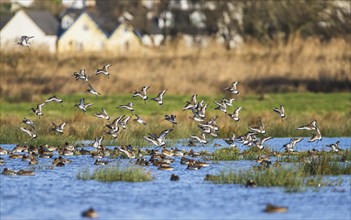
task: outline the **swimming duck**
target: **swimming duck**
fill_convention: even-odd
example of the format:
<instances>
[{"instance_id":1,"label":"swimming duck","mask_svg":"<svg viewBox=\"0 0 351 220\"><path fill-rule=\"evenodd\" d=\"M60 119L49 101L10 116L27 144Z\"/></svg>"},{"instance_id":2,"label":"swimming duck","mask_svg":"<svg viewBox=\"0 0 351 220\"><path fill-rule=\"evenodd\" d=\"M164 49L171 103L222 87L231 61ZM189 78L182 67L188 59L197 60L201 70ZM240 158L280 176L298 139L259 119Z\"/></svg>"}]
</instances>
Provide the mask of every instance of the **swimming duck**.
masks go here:
<instances>
[{"instance_id":1,"label":"swimming duck","mask_svg":"<svg viewBox=\"0 0 351 220\"><path fill-rule=\"evenodd\" d=\"M23 169L19 170L16 174L22 176L30 176L35 175L35 172L34 171L26 170L21 170Z\"/></svg>"},{"instance_id":2,"label":"swimming duck","mask_svg":"<svg viewBox=\"0 0 351 220\"><path fill-rule=\"evenodd\" d=\"M97 212L92 207L87 210L82 212L82 217L91 218L97 218L98 216Z\"/></svg>"},{"instance_id":3,"label":"swimming duck","mask_svg":"<svg viewBox=\"0 0 351 220\"><path fill-rule=\"evenodd\" d=\"M288 208L286 207L284 207L273 205L269 203L268 203L265 209L264 208L264 212L272 213L275 212L282 213L288 211Z\"/></svg>"},{"instance_id":4,"label":"swimming duck","mask_svg":"<svg viewBox=\"0 0 351 220\"><path fill-rule=\"evenodd\" d=\"M166 170L170 171L174 169L173 167L167 164L161 164L161 166L159 166L158 170Z\"/></svg>"},{"instance_id":5,"label":"swimming duck","mask_svg":"<svg viewBox=\"0 0 351 220\"><path fill-rule=\"evenodd\" d=\"M170 178L171 181L179 181L179 179L180 179L178 175L174 174L172 174Z\"/></svg>"},{"instance_id":6,"label":"swimming duck","mask_svg":"<svg viewBox=\"0 0 351 220\"><path fill-rule=\"evenodd\" d=\"M0 148L0 155L4 155L8 154L8 151L5 149L1 147Z\"/></svg>"},{"instance_id":7,"label":"swimming duck","mask_svg":"<svg viewBox=\"0 0 351 220\"><path fill-rule=\"evenodd\" d=\"M104 160L102 160L96 159L94 163L94 165L107 165L108 163L108 161Z\"/></svg>"},{"instance_id":8,"label":"swimming duck","mask_svg":"<svg viewBox=\"0 0 351 220\"><path fill-rule=\"evenodd\" d=\"M245 186L248 187L256 187L257 186L255 181L253 179L249 179L246 183Z\"/></svg>"},{"instance_id":9,"label":"swimming duck","mask_svg":"<svg viewBox=\"0 0 351 220\"><path fill-rule=\"evenodd\" d=\"M2 172L3 175L16 175L16 172L8 168L4 168Z\"/></svg>"}]
</instances>

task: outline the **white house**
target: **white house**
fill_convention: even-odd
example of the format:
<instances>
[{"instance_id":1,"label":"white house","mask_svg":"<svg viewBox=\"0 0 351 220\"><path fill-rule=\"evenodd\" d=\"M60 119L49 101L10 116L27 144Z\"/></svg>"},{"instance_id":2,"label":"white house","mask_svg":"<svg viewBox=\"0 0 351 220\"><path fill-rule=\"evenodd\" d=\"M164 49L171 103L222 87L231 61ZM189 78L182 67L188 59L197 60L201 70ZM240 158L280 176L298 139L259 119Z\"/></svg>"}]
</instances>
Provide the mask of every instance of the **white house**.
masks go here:
<instances>
[{"instance_id":1,"label":"white house","mask_svg":"<svg viewBox=\"0 0 351 220\"><path fill-rule=\"evenodd\" d=\"M107 37L103 30L98 25L93 17L89 12L83 11L74 21L69 27L60 34L58 41L58 52L62 53L65 52L91 52L102 51L106 49Z\"/></svg>"},{"instance_id":2,"label":"white house","mask_svg":"<svg viewBox=\"0 0 351 220\"><path fill-rule=\"evenodd\" d=\"M1 27L0 34L0 41L1 49L7 49L12 50L16 47L16 43L22 35L31 36L35 36L31 41L33 47L38 48L42 50L47 50L50 52L55 52L56 50L57 31L59 26L59 23L53 15L47 11L29 10L19 10L14 16Z\"/></svg>"},{"instance_id":3,"label":"white house","mask_svg":"<svg viewBox=\"0 0 351 220\"><path fill-rule=\"evenodd\" d=\"M108 50L115 54L120 54L128 52L138 52L142 50L142 45L140 37L135 33L133 27L130 25L126 23L122 23L118 25L118 26L112 33L109 37L108 40L108 46L109 44Z\"/></svg>"}]
</instances>

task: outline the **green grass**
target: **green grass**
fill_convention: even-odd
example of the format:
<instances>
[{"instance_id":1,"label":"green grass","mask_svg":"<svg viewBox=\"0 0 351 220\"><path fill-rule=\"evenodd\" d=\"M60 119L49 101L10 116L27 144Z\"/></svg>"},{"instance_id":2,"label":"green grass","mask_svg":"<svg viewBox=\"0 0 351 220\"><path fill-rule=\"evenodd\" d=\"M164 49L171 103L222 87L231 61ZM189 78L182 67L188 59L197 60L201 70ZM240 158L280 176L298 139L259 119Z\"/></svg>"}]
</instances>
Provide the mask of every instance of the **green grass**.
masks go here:
<instances>
[{"instance_id":1,"label":"green grass","mask_svg":"<svg viewBox=\"0 0 351 220\"><path fill-rule=\"evenodd\" d=\"M38 140L45 140L59 143L62 139L75 140L93 139L98 136L105 135L107 121L95 117L94 114L101 111L101 106L106 109L112 119L122 115L133 115L128 111L115 107L133 101L135 112L147 121L147 125L143 126L135 123L131 120L127 130L116 140L105 137L106 143L143 145L147 144L142 137L147 133L158 133L167 128L171 127L170 123L164 121L164 114L176 114L178 123L168 137L171 139L186 138L190 135L198 133L197 124L188 118L193 114L189 111L182 111L186 101L190 100L190 96L170 95L166 93L162 107L150 99L157 94L149 94L149 99L146 104L139 98L132 98L132 94L126 94L96 97L88 94L56 95L64 100L63 107L59 104L51 103L43 108L44 115L40 119L31 112L30 108L47 99L49 95L40 97L34 102L27 102L13 103L4 101L0 103L0 143L27 143L29 138L23 132L19 132L20 123L24 117L32 119L37 126ZM246 132L248 125L255 125L257 118L261 117L266 127L267 135L278 137L309 136L309 132L298 131L294 128L308 123L314 119L317 120L323 136L351 136L351 107L350 94L346 93L287 93L283 94L266 94L263 99L256 95L238 96L238 100L234 102L234 106L228 109L229 113L239 106L244 107L240 113L241 122L235 122L222 112L214 110L213 100L219 100L224 96L199 96L198 100L204 99L209 105L207 112L208 118L219 115L217 122L220 128L219 137L229 137L233 133L240 135ZM53 134L50 130L52 121L56 123L67 122L63 136ZM85 114L78 109L73 107L84 96L87 103L94 103ZM283 104L286 110L287 117L283 121L271 110L279 104Z\"/></svg>"},{"instance_id":2,"label":"green grass","mask_svg":"<svg viewBox=\"0 0 351 220\"><path fill-rule=\"evenodd\" d=\"M312 175L314 176L319 175L351 175L351 162L345 162L347 163L341 162L335 162L330 160L330 157L326 156L318 156L320 157L313 158L311 162L309 163L301 163L300 165L303 172L305 176Z\"/></svg>"},{"instance_id":3,"label":"green grass","mask_svg":"<svg viewBox=\"0 0 351 220\"><path fill-rule=\"evenodd\" d=\"M217 161L237 160L243 159L238 148L234 148L230 147L231 148L224 148L218 149L214 151L212 156L212 160Z\"/></svg>"},{"instance_id":4,"label":"green grass","mask_svg":"<svg viewBox=\"0 0 351 220\"><path fill-rule=\"evenodd\" d=\"M249 180L253 180L257 186L270 187L276 186L280 187L284 187L289 191L299 191L305 187L310 186L316 186L336 184L339 181L323 180L323 176L328 175L334 176L343 175L351 175L351 162L347 160L350 156L350 152L347 150L340 153L322 152L317 155L307 155L305 152L299 153L305 156L296 164L274 168L260 167L260 170L255 167L248 169L242 169L238 171L228 170L230 171L221 171L219 175L207 175L206 180L219 184L245 184ZM222 152L227 152L228 155L235 154L231 159L236 159L240 153L232 149L224 148L225 150L221 149ZM221 159L223 159L222 153L221 155ZM296 158L300 158L297 154Z\"/></svg>"},{"instance_id":5,"label":"green grass","mask_svg":"<svg viewBox=\"0 0 351 220\"><path fill-rule=\"evenodd\" d=\"M309 176L303 169L299 168L293 168L280 167L276 168L269 168L260 170L254 169L234 171L233 170L225 171L221 171L219 175L211 175L207 176L206 180L216 184L239 184L246 185L248 180L253 180L257 186L266 187L283 187L289 192L296 192L304 190L307 187L314 187L327 186L331 185L340 184L340 180L335 181L327 180L323 179L322 175L315 175Z\"/></svg>"},{"instance_id":6,"label":"green grass","mask_svg":"<svg viewBox=\"0 0 351 220\"><path fill-rule=\"evenodd\" d=\"M338 113L350 115L351 103L351 94L347 93L283 93L279 94L266 94L262 101L258 95L239 95L238 100L234 102L234 106L245 106L241 113L244 115L261 113L266 112L271 112L273 108L283 104L286 110L287 118L297 118L306 115L314 115L332 113ZM148 94L149 98L145 105L139 97L133 98L131 93L112 96L95 96L84 93L82 94L63 95L57 94L57 96L63 99L64 108L57 104L51 104L44 107L44 112L48 112L47 115L54 116L66 117L80 110L73 108L74 104L78 103L80 98L86 97L86 103L95 103L89 109L87 114L94 113L104 107L111 112L129 113L128 111L117 109L116 106L130 102L134 102L134 106L137 114L144 115L162 114L172 112L180 112L186 101L190 99L191 93L189 96L179 95L170 95L166 94L164 98L165 102L162 108L155 102L149 99L156 96L156 94ZM32 114L30 108L44 101L49 95L39 97L34 103L20 102L22 103L1 102L1 117L10 116L24 117ZM198 100L204 99L214 108L213 101L222 99L223 95L209 96L203 96L199 95Z\"/></svg>"},{"instance_id":7,"label":"green grass","mask_svg":"<svg viewBox=\"0 0 351 220\"><path fill-rule=\"evenodd\" d=\"M231 161L238 160L255 160L261 155L270 155L271 151L267 148L260 150L259 148L255 147L251 147L241 152L238 148L235 148L230 147L226 148L223 148L215 150L212 155L212 159L215 161L220 161L233 160Z\"/></svg>"},{"instance_id":8,"label":"green grass","mask_svg":"<svg viewBox=\"0 0 351 220\"><path fill-rule=\"evenodd\" d=\"M321 151L316 153L317 157L321 157L330 162L340 162L351 161L351 153L349 149L348 149L341 151L337 152L327 151ZM304 162L309 159L308 158L312 157L307 153L309 152L294 152L294 154L287 153L283 153L281 158L280 156L279 161L281 162Z\"/></svg>"},{"instance_id":9,"label":"green grass","mask_svg":"<svg viewBox=\"0 0 351 220\"><path fill-rule=\"evenodd\" d=\"M256 171L252 169L248 170L240 170L235 172L233 171L225 172L227 171L222 171L219 175L210 177L208 180L214 183L223 184L246 184L247 181L251 179L259 186L270 187L276 186L287 187L298 187L304 185L304 179L302 178L300 173L293 169L279 168L274 169L270 168L271 169L266 169L262 171Z\"/></svg>"},{"instance_id":10,"label":"green grass","mask_svg":"<svg viewBox=\"0 0 351 220\"><path fill-rule=\"evenodd\" d=\"M77 174L77 178L80 180L94 180L104 182L114 182L118 181L133 182L143 182L152 180L153 178L151 174L143 169L139 167L133 167L123 168L117 165L118 166L113 166L101 167L94 169L92 173L88 168L80 170Z\"/></svg>"}]
</instances>

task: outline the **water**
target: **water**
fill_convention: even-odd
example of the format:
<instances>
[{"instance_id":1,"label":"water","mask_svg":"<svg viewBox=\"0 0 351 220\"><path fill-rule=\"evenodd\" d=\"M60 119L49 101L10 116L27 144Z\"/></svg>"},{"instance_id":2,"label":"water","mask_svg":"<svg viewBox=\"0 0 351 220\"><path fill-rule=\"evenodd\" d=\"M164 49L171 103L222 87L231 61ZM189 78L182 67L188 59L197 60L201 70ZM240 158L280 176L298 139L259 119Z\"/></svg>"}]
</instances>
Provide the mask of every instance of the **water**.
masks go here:
<instances>
[{"instance_id":1,"label":"water","mask_svg":"<svg viewBox=\"0 0 351 220\"><path fill-rule=\"evenodd\" d=\"M36 176L10 176L0 175L1 188L0 207L0 219L80 219L82 211L92 207L96 209L101 219L351 219L351 186L351 176L336 177L344 180L341 186L322 187L317 192L311 188L303 192L293 193L286 193L283 188L278 187L264 188L266 187L248 188L242 185L228 184L229 185L214 184L204 181L205 174L215 174L224 169L233 169L248 168L255 164L255 161L224 161L216 163L209 161L210 166L195 171L187 170L185 165L180 165L178 157L172 165L175 169L171 171L159 171L155 166L144 167L151 172L156 179L148 182L136 183L119 182L107 183L77 180L76 175L79 169L86 167L93 168L95 159L88 156L67 156L73 163L53 169L47 169L51 164L52 159L39 158L39 165L31 166L36 171ZM324 138L322 142L315 146L305 140L297 145L297 150L306 150L336 142L339 139L341 149L351 148L351 138ZM28 169L28 162L20 159L8 159L8 155L2 155L6 162L1 168L8 167L14 170ZM268 203L289 207L288 212L269 214L262 211ZM267 145L276 150L289 141L289 138L277 138L267 141ZM129 166L131 161L120 159L110 159L111 163L119 163L123 166ZM173 172L180 176L180 181L176 182L168 180ZM208 150L213 151L214 147L193 147L194 151ZM12 149L14 145L1 145L5 148ZM215 141L226 146L222 140ZM181 148L181 143L176 146ZM188 150L190 147L182 147Z\"/></svg>"}]
</instances>

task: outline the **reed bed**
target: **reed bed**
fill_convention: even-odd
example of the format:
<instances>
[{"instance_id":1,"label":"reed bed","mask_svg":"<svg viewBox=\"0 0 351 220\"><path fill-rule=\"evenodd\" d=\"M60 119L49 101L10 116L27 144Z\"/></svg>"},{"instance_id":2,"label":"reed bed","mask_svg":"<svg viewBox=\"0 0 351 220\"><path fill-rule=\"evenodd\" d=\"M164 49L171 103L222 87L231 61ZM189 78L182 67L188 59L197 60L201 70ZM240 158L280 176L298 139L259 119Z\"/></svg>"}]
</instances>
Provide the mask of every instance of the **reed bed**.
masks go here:
<instances>
[{"instance_id":1,"label":"reed bed","mask_svg":"<svg viewBox=\"0 0 351 220\"><path fill-rule=\"evenodd\" d=\"M248 42L244 45L231 51L227 51L213 42L209 47L190 51L181 45L151 51L147 49L138 55L128 55L117 57L108 56L103 53L95 54L60 54L54 55L44 54L34 48L29 57L27 51L22 50L6 53L1 51L1 81L0 88L2 100L15 101L32 101L42 94L69 94L78 93L86 90L86 85L75 81L72 74L82 68L86 68L95 89L105 95L127 93L145 85L150 85L156 94L161 89L168 88L168 94L189 94L196 93L204 95L221 94L224 86L233 81L239 81L242 94L248 93L324 91L350 91L351 62L350 62L351 54L348 41L344 39L336 39L322 43L316 38L302 39L298 37L291 37L287 43L278 42L274 44L266 45L256 42ZM95 70L107 63L111 63L111 78L107 79L102 76L94 76Z\"/></svg>"},{"instance_id":2,"label":"reed bed","mask_svg":"<svg viewBox=\"0 0 351 220\"><path fill-rule=\"evenodd\" d=\"M143 169L139 167L133 167L135 166L124 168L123 168L117 165L118 166L110 166L98 168L94 169L92 173L89 169L83 169L77 172L77 178L80 180L94 180L104 182L115 182L119 181L132 182L140 182L151 181L153 178L151 174Z\"/></svg>"}]
</instances>

